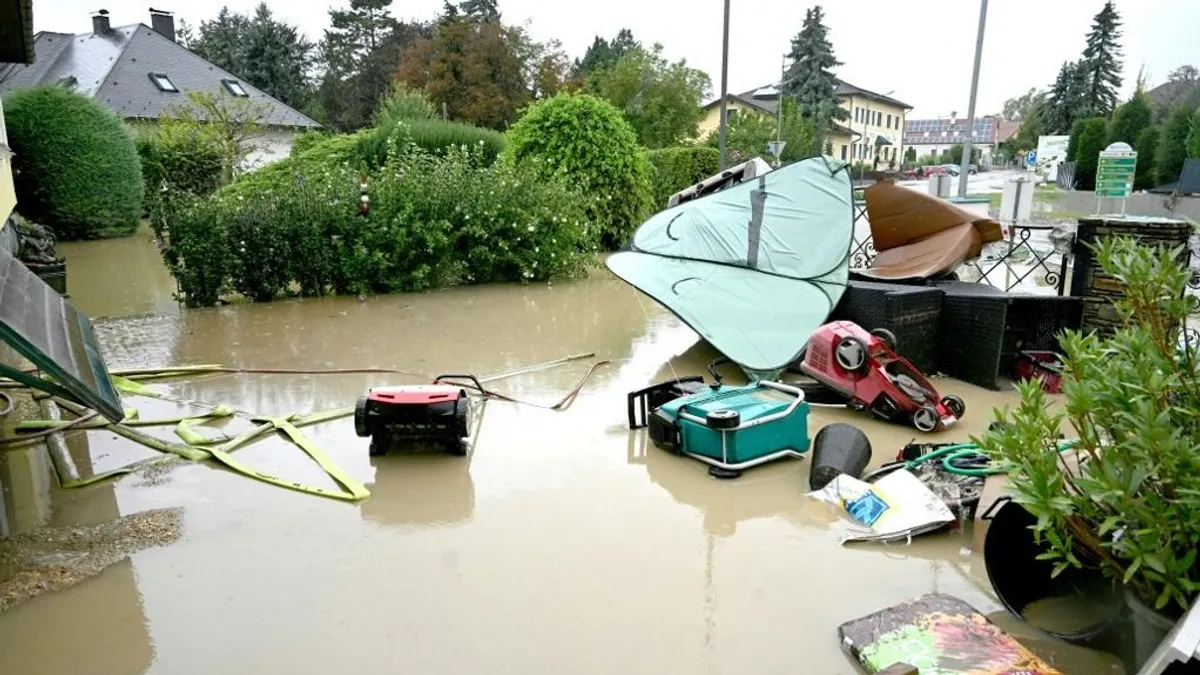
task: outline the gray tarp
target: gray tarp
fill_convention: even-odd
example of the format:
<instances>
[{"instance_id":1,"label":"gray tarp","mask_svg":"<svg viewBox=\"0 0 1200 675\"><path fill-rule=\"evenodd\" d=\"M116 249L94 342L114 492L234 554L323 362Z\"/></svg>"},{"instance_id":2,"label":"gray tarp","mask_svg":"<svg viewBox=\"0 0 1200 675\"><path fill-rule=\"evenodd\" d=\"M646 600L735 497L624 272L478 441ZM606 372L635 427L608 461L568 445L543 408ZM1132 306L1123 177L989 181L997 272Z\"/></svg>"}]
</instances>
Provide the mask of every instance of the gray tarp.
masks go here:
<instances>
[{"instance_id":1,"label":"gray tarp","mask_svg":"<svg viewBox=\"0 0 1200 675\"><path fill-rule=\"evenodd\" d=\"M824 323L846 288L853 231L852 187L847 165L829 157L814 157L659 213L641 226L625 250L611 255L606 264L613 273L668 308L752 377L773 377L794 360L814 329Z\"/></svg>"}]
</instances>

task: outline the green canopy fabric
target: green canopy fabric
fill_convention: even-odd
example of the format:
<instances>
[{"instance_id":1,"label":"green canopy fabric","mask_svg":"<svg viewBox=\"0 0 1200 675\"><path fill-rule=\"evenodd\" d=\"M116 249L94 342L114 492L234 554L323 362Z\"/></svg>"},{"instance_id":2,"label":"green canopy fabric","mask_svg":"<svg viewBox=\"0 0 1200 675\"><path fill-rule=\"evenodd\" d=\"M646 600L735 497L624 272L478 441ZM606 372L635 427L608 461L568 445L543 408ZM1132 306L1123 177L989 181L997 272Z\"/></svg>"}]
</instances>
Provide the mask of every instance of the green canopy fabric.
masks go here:
<instances>
[{"instance_id":1,"label":"green canopy fabric","mask_svg":"<svg viewBox=\"0 0 1200 675\"><path fill-rule=\"evenodd\" d=\"M656 214L639 228L625 249L609 257L606 264L613 273L669 309L755 380L773 378L796 359L812 332L826 320L844 292L849 272L849 254L853 238L853 197L848 165L831 158L818 155L743 183Z\"/></svg>"}]
</instances>

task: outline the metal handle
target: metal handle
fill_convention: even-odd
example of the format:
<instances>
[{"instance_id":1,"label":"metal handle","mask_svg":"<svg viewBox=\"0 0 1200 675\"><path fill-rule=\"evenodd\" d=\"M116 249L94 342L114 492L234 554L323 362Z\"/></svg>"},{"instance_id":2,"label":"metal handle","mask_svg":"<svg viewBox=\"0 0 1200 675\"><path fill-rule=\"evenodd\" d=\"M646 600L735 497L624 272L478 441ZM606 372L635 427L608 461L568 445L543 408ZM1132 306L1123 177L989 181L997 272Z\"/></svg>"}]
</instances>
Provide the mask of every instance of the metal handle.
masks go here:
<instances>
[{"instance_id":1,"label":"metal handle","mask_svg":"<svg viewBox=\"0 0 1200 675\"><path fill-rule=\"evenodd\" d=\"M434 383L441 383L445 380L451 379L468 380L473 383L477 390L482 394L486 394L486 391L483 386L475 376L470 374L444 374L438 376L434 379Z\"/></svg>"},{"instance_id":2,"label":"metal handle","mask_svg":"<svg viewBox=\"0 0 1200 675\"><path fill-rule=\"evenodd\" d=\"M743 422L736 427L721 431L734 431L752 427L785 418L793 413L798 406L804 402L804 393L802 389L784 383L772 381L758 381L756 385L775 389L796 396L795 400L784 410L761 418ZM706 425L706 421L702 418L687 412L681 409L679 413L680 417L701 425Z\"/></svg>"}]
</instances>

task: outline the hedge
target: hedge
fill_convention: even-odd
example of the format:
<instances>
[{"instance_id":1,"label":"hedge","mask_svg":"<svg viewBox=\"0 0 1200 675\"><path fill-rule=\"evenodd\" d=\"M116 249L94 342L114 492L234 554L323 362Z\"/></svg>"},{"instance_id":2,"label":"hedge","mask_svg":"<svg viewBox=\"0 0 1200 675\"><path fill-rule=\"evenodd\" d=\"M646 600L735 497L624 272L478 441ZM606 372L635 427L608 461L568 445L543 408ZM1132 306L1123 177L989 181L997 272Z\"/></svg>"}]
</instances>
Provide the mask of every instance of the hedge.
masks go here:
<instances>
[{"instance_id":1,"label":"hedge","mask_svg":"<svg viewBox=\"0 0 1200 675\"><path fill-rule=\"evenodd\" d=\"M59 239L76 239L127 235L136 231L143 208L144 186L138 153L133 139L125 124L103 104L59 86L47 85L11 91L3 99L9 145L14 153L14 182L21 212L28 219L51 227Z\"/></svg>"},{"instance_id":2,"label":"hedge","mask_svg":"<svg viewBox=\"0 0 1200 675\"><path fill-rule=\"evenodd\" d=\"M397 119L386 125L375 128L374 133L366 134L361 139L360 150L368 165L374 167L382 166L386 160L387 146L389 139L405 144L410 142L430 152L443 154L450 148L466 146L479 146L482 150L481 159L490 165L505 148L505 137L498 132L466 124L433 119Z\"/></svg>"},{"instance_id":3,"label":"hedge","mask_svg":"<svg viewBox=\"0 0 1200 675\"><path fill-rule=\"evenodd\" d=\"M383 170L370 175L370 212L365 216L359 214L359 173L343 164L277 181L241 181L209 198L173 195L157 226L170 233L163 254L188 306L212 305L233 292L262 302L294 293L309 295L419 291L446 285L494 282L539 281L573 275L583 268L592 235L579 197L565 182L544 180L526 168L506 165L485 166L479 149L450 149L438 156L411 144L397 149ZM320 144L300 155L297 160L321 148Z\"/></svg>"},{"instance_id":4,"label":"hedge","mask_svg":"<svg viewBox=\"0 0 1200 675\"><path fill-rule=\"evenodd\" d=\"M653 209L658 210L665 209L671 195L716 174L718 170L719 160L719 150L705 146L689 146L652 150L647 154L652 168L652 181Z\"/></svg>"},{"instance_id":5,"label":"hedge","mask_svg":"<svg viewBox=\"0 0 1200 675\"><path fill-rule=\"evenodd\" d=\"M220 191L223 196L232 197L257 195L286 183L294 183L302 177L309 180L322 179L347 172L357 174L370 169L361 149L367 138L373 134L374 130L366 129L352 134L335 134L319 140L307 149L244 174Z\"/></svg>"},{"instance_id":6,"label":"hedge","mask_svg":"<svg viewBox=\"0 0 1200 675\"><path fill-rule=\"evenodd\" d=\"M223 156L218 142L200 128L172 128L168 126L151 131L135 134L135 142L140 159L145 189L145 213L152 213L159 203L160 198L164 193L180 191L199 196L209 195L221 187L223 171Z\"/></svg>"}]
</instances>

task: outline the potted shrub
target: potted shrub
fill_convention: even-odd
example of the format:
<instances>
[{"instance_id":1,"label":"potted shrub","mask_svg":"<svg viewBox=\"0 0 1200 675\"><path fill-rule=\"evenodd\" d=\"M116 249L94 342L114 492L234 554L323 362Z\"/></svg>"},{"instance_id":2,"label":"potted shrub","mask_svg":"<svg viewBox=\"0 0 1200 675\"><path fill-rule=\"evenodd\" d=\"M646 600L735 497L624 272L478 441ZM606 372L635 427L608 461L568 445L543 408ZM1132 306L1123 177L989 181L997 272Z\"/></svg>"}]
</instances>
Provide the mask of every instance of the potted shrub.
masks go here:
<instances>
[{"instance_id":1,"label":"potted shrub","mask_svg":"<svg viewBox=\"0 0 1200 675\"><path fill-rule=\"evenodd\" d=\"M1146 248L1127 238L1108 238L1094 246L1102 270L1123 284L1125 296L1115 305L1124 326L1108 338L1069 330L1061 339L1064 358L1062 406L1054 406L1035 380L1018 385L1022 401L1014 412L996 411L998 425L978 442L994 459L1009 466L1010 494L1038 520L1033 529L1057 575L1070 567L1097 566L1123 586L1139 633L1139 661L1190 606L1200 587L1200 568L1196 563L1200 530L1200 343L1183 329L1195 303L1184 294L1190 271L1177 262L1185 249ZM1060 433L1079 438L1072 448L1059 452ZM1158 630L1146 632L1146 621L1157 624Z\"/></svg>"}]
</instances>

